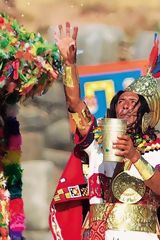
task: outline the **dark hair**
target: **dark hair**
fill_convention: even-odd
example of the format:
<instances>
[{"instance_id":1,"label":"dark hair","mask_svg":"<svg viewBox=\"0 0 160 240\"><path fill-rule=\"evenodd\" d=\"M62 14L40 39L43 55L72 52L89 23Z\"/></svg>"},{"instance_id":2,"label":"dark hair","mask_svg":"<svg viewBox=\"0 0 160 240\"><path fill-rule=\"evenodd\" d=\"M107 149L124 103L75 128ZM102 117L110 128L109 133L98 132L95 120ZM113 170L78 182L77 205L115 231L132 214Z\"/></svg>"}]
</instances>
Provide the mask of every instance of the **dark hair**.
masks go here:
<instances>
[{"instance_id":1,"label":"dark hair","mask_svg":"<svg viewBox=\"0 0 160 240\"><path fill-rule=\"evenodd\" d=\"M138 110L137 115L137 120L134 127L135 133L140 134L141 136L142 132L142 119L145 113L149 113L150 111L148 104L144 97L141 95L137 94L139 97L139 102L138 100L137 105L140 101L141 104ZM120 96L126 91L119 91L113 98L111 101L110 108L107 112L107 117L114 118L116 118L116 105ZM148 128L144 134L148 134L151 138L155 139L156 138L155 133L155 129L153 128L148 127Z\"/></svg>"}]
</instances>

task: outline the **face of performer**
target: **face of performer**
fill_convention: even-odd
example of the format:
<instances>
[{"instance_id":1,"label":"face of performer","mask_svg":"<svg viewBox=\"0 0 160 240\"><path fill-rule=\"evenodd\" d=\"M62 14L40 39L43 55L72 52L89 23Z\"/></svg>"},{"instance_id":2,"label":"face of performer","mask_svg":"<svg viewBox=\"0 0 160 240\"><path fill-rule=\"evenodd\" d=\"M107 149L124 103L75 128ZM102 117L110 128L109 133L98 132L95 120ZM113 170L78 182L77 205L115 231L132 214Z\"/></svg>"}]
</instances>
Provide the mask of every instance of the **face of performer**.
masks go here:
<instances>
[{"instance_id":1,"label":"face of performer","mask_svg":"<svg viewBox=\"0 0 160 240\"><path fill-rule=\"evenodd\" d=\"M136 93L130 92L125 92L121 94L116 105L116 114L117 118L126 120L127 124L128 127L133 126L137 119L137 113L139 108L141 104L139 101L139 97Z\"/></svg>"}]
</instances>

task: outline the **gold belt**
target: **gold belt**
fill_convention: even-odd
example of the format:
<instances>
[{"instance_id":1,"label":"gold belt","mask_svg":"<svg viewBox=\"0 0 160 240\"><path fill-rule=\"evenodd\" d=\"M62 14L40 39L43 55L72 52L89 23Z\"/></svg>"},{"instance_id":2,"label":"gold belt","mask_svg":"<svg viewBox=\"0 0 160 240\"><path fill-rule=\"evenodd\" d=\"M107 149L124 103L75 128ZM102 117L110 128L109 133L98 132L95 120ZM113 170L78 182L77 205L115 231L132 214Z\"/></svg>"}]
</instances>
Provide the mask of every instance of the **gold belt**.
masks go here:
<instances>
[{"instance_id":1,"label":"gold belt","mask_svg":"<svg viewBox=\"0 0 160 240\"><path fill-rule=\"evenodd\" d=\"M98 221L107 219L106 220L106 228L109 229L115 230L134 231L147 232L152 233L156 233L156 223L157 221L156 208L150 205L125 204L118 203L112 204L113 203L109 203L107 204L97 204L91 205L90 211L90 223L92 223L92 221Z\"/></svg>"}]
</instances>

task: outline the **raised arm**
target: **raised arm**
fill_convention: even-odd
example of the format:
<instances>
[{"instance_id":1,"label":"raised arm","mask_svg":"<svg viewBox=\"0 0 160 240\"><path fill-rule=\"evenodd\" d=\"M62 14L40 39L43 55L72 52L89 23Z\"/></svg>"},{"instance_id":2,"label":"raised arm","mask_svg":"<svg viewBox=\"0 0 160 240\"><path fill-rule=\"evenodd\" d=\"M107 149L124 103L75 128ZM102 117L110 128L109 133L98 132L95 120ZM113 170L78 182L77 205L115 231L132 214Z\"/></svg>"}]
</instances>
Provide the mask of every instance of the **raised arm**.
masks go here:
<instances>
[{"instance_id":1,"label":"raised arm","mask_svg":"<svg viewBox=\"0 0 160 240\"><path fill-rule=\"evenodd\" d=\"M78 27L74 27L71 34L71 27L69 22L67 22L65 28L61 25L59 25L59 32L55 33L55 37L61 56L63 63L64 72L63 75L63 81L66 99L67 104L70 116L74 121L81 135L84 136L86 135L90 126L92 121L91 122L92 117L87 106L86 105L80 98L79 78L76 63L77 42Z\"/></svg>"}]
</instances>

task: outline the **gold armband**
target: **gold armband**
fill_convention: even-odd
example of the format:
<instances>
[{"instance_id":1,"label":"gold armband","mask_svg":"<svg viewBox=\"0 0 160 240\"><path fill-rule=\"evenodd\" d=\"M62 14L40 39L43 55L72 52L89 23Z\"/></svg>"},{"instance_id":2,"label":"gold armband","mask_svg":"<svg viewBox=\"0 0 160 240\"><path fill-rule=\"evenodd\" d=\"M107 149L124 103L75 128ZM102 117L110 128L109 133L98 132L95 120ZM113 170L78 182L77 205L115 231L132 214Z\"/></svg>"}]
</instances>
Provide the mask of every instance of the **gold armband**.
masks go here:
<instances>
[{"instance_id":1,"label":"gold armband","mask_svg":"<svg viewBox=\"0 0 160 240\"><path fill-rule=\"evenodd\" d=\"M92 117L90 116L92 116L86 104L84 102L85 105L83 109L82 110L82 116L87 124L87 125L91 125L92 119Z\"/></svg>"},{"instance_id":2,"label":"gold armband","mask_svg":"<svg viewBox=\"0 0 160 240\"><path fill-rule=\"evenodd\" d=\"M74 80L72 74L72 66L66 66L64 67L63 82L66 87L74 87Z\"/></svg>"},{"instance_id":3,"label":"gold armband","mask_svg":"<svg viewBox=\"0 0 160 240\"><path fill-rule=\"evenodd\" d=\"M72 118L75 123L77 128L83 130L85 129L85 126L83 125L82 124L81 118L79 113L73 113L69 112L69 113L71 117L71 120Z\"/></svg>"},{"instance_id":4,"label":"gold armband","mask_svg":"<svg viewBox=\"0 0 160 240\"><path fill-rule=\"evenodd\" d=\"M149 179L154 175L155 171L155 170L142 156L141 158L137 160L134 164L136 168L142 177L144 181Z\"/></svg>"},{"instance_id":5,"label":"gold armband","mask_svg":"<svg viewBox=\"0 0 160 240\"><path fill-rule=\"evenodd\" d=\"M91 125L92 121L92 117L91 113L90 113L88 108L86 104L83 101L82 109L78 112L74 112L76 113L69 112L69 114L71 118L72 119L73 119L78 129L84 130L87 127Z\"/></svg>"}]
</instances>

